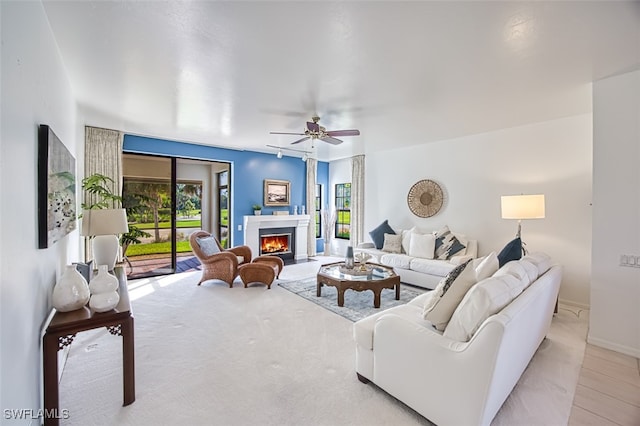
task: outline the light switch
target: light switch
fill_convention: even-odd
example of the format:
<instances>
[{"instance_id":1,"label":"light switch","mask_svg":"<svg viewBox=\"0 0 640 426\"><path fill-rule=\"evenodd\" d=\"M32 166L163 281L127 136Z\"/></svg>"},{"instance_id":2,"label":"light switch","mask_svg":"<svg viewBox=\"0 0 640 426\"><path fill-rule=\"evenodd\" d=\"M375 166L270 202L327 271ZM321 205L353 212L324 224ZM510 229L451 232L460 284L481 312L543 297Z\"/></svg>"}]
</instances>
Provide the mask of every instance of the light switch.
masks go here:
<instances>
[{"instance_id":1,"label":"light switch","mask_svg":"<svg viewBox=\"0 0 640 426\"><path fill-rule=\"evenodd\" d=\"M242 231L242 225L238 225L237 227L238 231Z\"/></svg>"}]
</instances>

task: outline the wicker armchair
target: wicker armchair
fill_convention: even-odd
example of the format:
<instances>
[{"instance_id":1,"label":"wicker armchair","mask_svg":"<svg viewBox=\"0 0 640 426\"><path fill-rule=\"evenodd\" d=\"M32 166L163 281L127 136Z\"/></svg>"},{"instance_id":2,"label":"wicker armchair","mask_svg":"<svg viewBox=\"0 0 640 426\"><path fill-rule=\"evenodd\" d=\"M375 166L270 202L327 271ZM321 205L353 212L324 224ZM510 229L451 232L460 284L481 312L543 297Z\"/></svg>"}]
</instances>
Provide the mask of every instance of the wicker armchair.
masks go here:
<instances>
[{"instance_id":1,"label":"wicker armchair","mask_svg":"<svg viewBox=\"0 0 640 426\"><path fill-rule=\"evenodd\" d=\"M238 266L242 264L251 262L252 256L251 249L246 245L234 247L226 250L222 248L218 240L214 238L220 252L208 255L202 250L197 238L213 237L207 231L196 231L191 234L189 240L193 252L202 264L202 276L198 284L208 280L217 279L226 282L230 288L233 287L233 282L238 274Z\"/></svg>"}]
</instances>

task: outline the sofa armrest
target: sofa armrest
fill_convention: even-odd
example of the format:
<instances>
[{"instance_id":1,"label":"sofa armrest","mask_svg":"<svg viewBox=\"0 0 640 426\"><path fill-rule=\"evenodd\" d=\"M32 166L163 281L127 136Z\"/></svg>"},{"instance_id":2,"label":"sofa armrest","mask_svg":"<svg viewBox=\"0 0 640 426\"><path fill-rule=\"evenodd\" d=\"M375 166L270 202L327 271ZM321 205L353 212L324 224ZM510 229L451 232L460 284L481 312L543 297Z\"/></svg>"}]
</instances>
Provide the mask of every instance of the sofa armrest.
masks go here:
<instances>
[{"instance_id":1,"label":"sofa armrest","mask_svg":"<svg viewBox=\"0 0 640 426\"><path fill-rule=\"evenodd\" d=\"M358 249L375 249L375 247L374 243L370 242L361 242L363 243L359 243L357 246Z\"/></svg>"},{"instance_id":2,"label":"sofa armrest","mask_svg":"<svg viewBox=\"0 0 640 426\"><path fill-rule=\"evenodd\" d=\"M420 413L436 424L484 424L483 418L487 395L487 391L492 379L495 359L504 330L503 325L499 323L486 324L469 342L456 342L424 327L396 315L386 314L377 320L374 330L374 369L373 380L376 384ZM463 406L464 410L456 409Z\"/></svg>"}]
</instances>

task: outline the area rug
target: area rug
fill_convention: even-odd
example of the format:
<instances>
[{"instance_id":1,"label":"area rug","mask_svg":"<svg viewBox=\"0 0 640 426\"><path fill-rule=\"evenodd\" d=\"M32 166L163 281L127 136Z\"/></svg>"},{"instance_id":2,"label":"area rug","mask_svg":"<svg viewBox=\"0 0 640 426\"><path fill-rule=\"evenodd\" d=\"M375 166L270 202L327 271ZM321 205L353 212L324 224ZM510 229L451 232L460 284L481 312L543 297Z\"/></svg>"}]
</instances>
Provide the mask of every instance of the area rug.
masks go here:
<instances>
[{"instance_id":1,"label":"area rug","mask_svg":"<svg viewBox=\"0 0 640 426\"><path fill-rule=\"evenodd\" d=\"M373 303L374 296L372 291L363 291L361 292L350 290L345 291L344 297L345 301L343 307L339 307L337 303L337 288L330 286L322 286L321 297L316 296L317 281L316 277L312 277L296 281L282 281L278 282L279 286L324 308L354 322L371 315L394 306L405 304L428 290L402 284L400 290L400 299L395 301L395 290L387 289L382 289L380 308L374 308Z\"/></svg>"}]
</instances>

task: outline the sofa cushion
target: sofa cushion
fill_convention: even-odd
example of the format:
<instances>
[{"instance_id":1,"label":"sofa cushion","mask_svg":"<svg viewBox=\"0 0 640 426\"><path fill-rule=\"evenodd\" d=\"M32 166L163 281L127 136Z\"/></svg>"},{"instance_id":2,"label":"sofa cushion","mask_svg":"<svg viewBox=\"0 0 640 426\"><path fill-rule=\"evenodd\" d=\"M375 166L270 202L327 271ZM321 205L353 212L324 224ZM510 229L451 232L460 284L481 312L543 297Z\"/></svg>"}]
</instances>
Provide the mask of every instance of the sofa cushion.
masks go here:
<instances>
[{"instance_id":1,"label":"sofa cushion","mask_svg":"<svg viewBox=\"0 0 640 426\"><path fill-rule=\"evenodd\" d=\"M533 283L538 277L539 275L537 266L535 265L531 262L530 261L523 258L519 261L517 262L522 265L525 270L527 274L529 279L529 283Z\"/></svg>"},{"instance_id":2,"label":"sofa cushion","mask_svg":"<svg viewBox=\"0 0 640 426\"><path fill-rule=\"evenodd\" d=\"M432 234L424 234L412 233L410 241L409 250L408 254L413 257L423 258L428 259L434 259L435 243L435 236Z\"/></svg>"},{"instance_id":3,"label":"sofa cushion","mask_svg":"<svg viewBox=\"0 0 640 426\"><path fill-rule=\"evenodd\" d=\"M200 247L202 251L206 256L210 256L217 253L220 253L221 251L218 245L215 237L211 236L207 237L196 238L196 241Z\"/></svg>"},{"instance_id":4,"label":"sofa cushion","mask_svg":"<svg viewBox=\"0 0 640 426\"><path fill-rule=\"evenodd\" d=\"M388 253L380 256L380 263L386 266L394 268L410 269L410 263L413 258L405 254L398 254Z\"/></svg>"},{"instance_id":5,"label":"sofa cushion","mask_svg":"<svg viewBox=\"0 0 640 426\"><path fill-rule=\"evenodd\" d=\"M429 303L426 303L423 312L424 318L432 323L439 330L444 330L452 315L456 308L467 292L476 282L475 273L470 260L467 262L455 267L438 285L434 291L436 295Z\"/></svg>"},{"instance_id":6,"label":"sofa cushion","mask_svg":"<svg viewBox=\"0 0 640 426\"><path fill-rule=\"evenodd\" d=\"M530 253L523 257L522 259L530 262L535 265L538 269L538 276L542 275L550 269L552 265L552 261L550 257L546 253L538 252L533 252L535 253Z\"/></svg>"},{"instance_id":7,"label":"sofa cushion","mask_svg":"<svg viewBox=\"0 0 640 426\"><path fill-rule=\"evenodd\" d=\"M410 253L409 252L410 244L412 233L415 228L415 227L408 230L403 230L402 233L402 252L406 254Z\"/></svg>"},{"instance_id":8,"label":"sofa cushion","mask_svg":"<svg viewBox=\"0 0 640 426\"><path fill-rule=\"evenodd\" d=\"M418 306L422 309L429 300L430 299L435 296L435 292L433 291L428 291L416 297L414 297L410 302L409 300L408 304Z\"/></svg>"},{"instance_id":9,"label":"sofa cushion","mask_svg":"<svg viewBox=\"0 0 640 426\"><path fill-rule=\"evenodd\" d=\"M444 261L433 259L412 258L408 269L418 272L435 276L444 277L452 271L457 265Z\"/></svg>"},{"instance_id":10,"label":"sofa cushion","mask_svg":"<svg viewBox=\"0 0 640 426\"><path fill-rule=\"evenodd\" d=\"M496 252L492 252L482 258L474 260L474 265L476 272L476 277L478 282L483 280L491 276L496 273L499 268L499 263Z\"/></svg>"},{"instance_id":11,"label":"sofa cushion","mask_svg":"<svg viewBox=\"0 0 640 426\"><path fill-rule=\"evenodd\" d=\"M393 253L401 253L402 249L402 235L385 233L384 236L384 241L382 249L383 251Z\"/></svg>"},{"instance_id":12,"label":"sofa cushion","mask_svg":"<svg viewBox=\"0 0 640 426\"><path fill-rule=\"evenodd\" d=\"M469 290L454 312L445 330L443 335L454 340L464 342L468 341L488 317L500 311L515 298L512 285L515 277L508 275L490 277L478 283Z\"/></svg>"},{"instance_id":13,"label":"sofa cushion","mask_svg":"<svg viewBox=\"0 0 640 426\"><path fill-rule=\"evenodd\" d=\"M354 338L357 344L363 348L372 350L374 342L374 330L376 322L382 315L389 314L397 315L412 322L413 323L433 330L432 324L428 321L424 320L421 314L422 310L422 306L418 306L409 304L405 304L384 310L355 322L353 328Z\"/></svg>"},{"instance_id":14,"label":"sofa cushion","mask_svg":"<svg viewBox=\"0 0 640 426\"><path fill-rule=\"evenodd\" d=\"M521 260L519 261L511 261L498 270L494 275L495 277L507 275L513 276L518 282L517 286L520 292L530 285L537 277L537 269L530 262Z\"/></svg>"},{"instance_id":15,"label":"sofa cushion","mask_svg":"<svg viewBox=\"0 0 640 426\"><path fill-rule=\"evenodd\" d=\"M505 246L498 255L499 267L503 266L510 261L515 260L519 260L522 256L522 245L521 238L517 237L505 245Z\"/></svg>"},{"instance_id":16,"label":"sofa cushion","mask_svg":"<svg viewBox=\"0 0 640 426\"><path fill-rule=\"evenodd\" d=\"M382 249L384 242L384 234L386 233L391 234L395 234L395 232L388 223L388 220L384 220L378 227L369 232L369 234L377 249Z\"/></svg>"}]
</instances>

